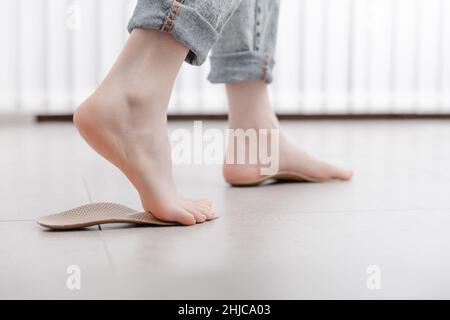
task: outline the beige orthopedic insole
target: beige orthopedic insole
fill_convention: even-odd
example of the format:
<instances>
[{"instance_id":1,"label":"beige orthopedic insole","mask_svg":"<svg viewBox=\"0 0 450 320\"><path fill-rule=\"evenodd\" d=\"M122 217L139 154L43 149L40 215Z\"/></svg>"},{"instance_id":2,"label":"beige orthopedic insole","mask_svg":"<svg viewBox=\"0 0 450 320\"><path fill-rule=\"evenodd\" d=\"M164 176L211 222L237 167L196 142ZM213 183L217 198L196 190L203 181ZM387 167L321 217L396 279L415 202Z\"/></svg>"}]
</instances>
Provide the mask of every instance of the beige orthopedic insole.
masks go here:
<instances>
[{"instance_id":1,"label":"beige orthopedic insole","mask_svg":"<svg viewBox=\"0 0 450 320\"><path fill-rule=\"evenodd\" d=\"M322 180L314 178L294 172L286 171L281 171L274 175L262 176L254 180L250 180L238 181L227 180L228 183L233 186L255 186L263 183L269 180L279 180L296 181L303 182L301 181L312 182L321 182Z\"/></svg>"},{"instance_id":2,"label":"beige orthopedic insole","mask_svg":"<svg viewBox=\"0 0 450 320\"><path fill-rule=\"evenodd\" d=\"M141 225L148 225L167 226L180 225L177 223L160 221L150 213L146 212L139 212L123 205L112 203L94 203L71 209L63 212L42 217L37 220L37 223L42 226L54 230L73 230L102 224L127 223Z\"/></svg>"}]
</instances>

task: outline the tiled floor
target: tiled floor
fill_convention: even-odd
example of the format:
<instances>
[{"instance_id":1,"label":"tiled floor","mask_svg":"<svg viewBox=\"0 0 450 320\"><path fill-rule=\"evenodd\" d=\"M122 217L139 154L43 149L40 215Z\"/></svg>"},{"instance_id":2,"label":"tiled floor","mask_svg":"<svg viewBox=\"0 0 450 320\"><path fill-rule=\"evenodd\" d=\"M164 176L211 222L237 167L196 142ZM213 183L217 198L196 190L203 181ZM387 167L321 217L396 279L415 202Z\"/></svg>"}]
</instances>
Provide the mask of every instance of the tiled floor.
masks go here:
<instances>
[{"instance_id":1,"label":"tiled floor","mask_svg":"<svg viewBox=\"0 0 450 320\"><path fill-rule=\"evenodd\" d=\"M139 201L135 192L122 175L92 152L81 140L70 124L0 126L0 298L175 298L180 299L213 298L265 298L269 299L330 298L450 298L450 123L443 121L407 121L323 122L284 122L283 126L295 141L314 154L355 169L356 174L351 182L271 184L256 188L231 188L222 181L220 167L216 165L176 166L175 172L180 192L188 196L206 196L212 199L221 218L212 222L188 228L182 227L131 228L126 226L95 228L71 232L48 232L36 225L34 219L41 215L52 213L91 202L109 201L121 203L139 209ZM66 268L75 264L81 269L81 290L68 290ZM381 283L379 291L367 288L367 280L373 277L366 270L371 265L379 266ZM225 129L225 123L209 122L204 126ZM171 128L181 127L192 128L192 122L171 124Z\"/></svg>"}]
</instances>

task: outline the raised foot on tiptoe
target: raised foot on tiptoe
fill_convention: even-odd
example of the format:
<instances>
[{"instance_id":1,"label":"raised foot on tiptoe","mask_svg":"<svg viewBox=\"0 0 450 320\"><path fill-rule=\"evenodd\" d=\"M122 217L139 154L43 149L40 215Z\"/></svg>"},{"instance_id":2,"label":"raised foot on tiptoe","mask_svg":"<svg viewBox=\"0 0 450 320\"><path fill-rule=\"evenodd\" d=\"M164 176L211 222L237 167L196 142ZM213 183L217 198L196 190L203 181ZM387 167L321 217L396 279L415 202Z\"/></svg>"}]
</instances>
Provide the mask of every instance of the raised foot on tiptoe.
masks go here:
<instances>
[{"instance_id":1,"label":"raised foot on tiptoe","mask_svg":"<svg viewBox=\"0 0 450 320\"><path fill-rule=\"evenodd\" d=\"M165 120L156 114L151 114L153 109L146 103L145 109L138 105L132 106L126 103L126 99L114 99L114 95L97 92L78 107L74 115L74 122L79 132L86 142L98 153L113 164L123 172L138 191L144 210L150 212L157 218L164 221L175 222L185 225L191 225L213 219L216 215L212 208L210 200L205 199L191 199L178 197L172 173L170 146L167 136Z\"/></svg>"}]
</instances>

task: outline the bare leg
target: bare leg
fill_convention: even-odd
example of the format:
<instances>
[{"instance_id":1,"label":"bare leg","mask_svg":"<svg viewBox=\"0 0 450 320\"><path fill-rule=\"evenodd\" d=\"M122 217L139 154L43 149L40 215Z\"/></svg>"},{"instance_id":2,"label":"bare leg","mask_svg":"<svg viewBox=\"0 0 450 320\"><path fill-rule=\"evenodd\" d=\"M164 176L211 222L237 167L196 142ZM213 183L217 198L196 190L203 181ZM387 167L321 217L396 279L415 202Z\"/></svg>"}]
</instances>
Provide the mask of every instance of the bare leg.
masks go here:
<instances>
[{"instance_id":1,"label":"bare leg","mask_svg":"<svg viewBox=\"0 0 450 320\"><path fill-rule=\"evenodd\" d=\"M77 108L74 117L75 124L83 138L101 155L115 165L124 173L139 192L143 208L162 220L179 222L185 225L191 225L214 217L210 202L206 200L183 199L178 196L172 174L171 153L167 132L167 107L177 73L186 56L188 49L167 34L154 30L134 29L122 52L106 78L92 95Z\"/></svg>"},{"instance_id":2,"label":"bare leg","mask_svg":"<svg viewBox=\"0 0 450 320\"><path fill-rule=\"evenodd\" d=\"M268 95L267 85L264 81L258 80L232 83L226 85L229 103L229 126L233 129L275 129L279 128L279 123L271 107ZM290 172L296 173L300 176L305 177L310 177L306 180L317 181L324 181L334 179L349 180L352 175L352 171L340 168L317 159L309 155L289 142L284 135L280 132L279 165L279 171ZM226 164L224 167L224 176L227 181L233 184L248 181L254 181L261 177L257 165Z\"/></svg>"}]
</instances>

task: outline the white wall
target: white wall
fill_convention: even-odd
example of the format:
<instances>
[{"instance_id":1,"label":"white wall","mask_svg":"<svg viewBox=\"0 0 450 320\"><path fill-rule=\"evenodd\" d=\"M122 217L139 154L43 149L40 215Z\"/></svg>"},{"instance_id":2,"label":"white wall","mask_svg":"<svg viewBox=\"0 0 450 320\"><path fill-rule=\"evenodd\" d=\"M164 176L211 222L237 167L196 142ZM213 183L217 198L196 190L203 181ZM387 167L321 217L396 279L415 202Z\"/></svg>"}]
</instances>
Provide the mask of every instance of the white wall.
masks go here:
<instances>
[{"instance_id":1,"label":"white wall","mask_svg":"<svg viewBox=\"0 0 450 320\"><path fill-rule=\"evenodd\" d=\"M384 113L389 112L450 113L450 0L282 0L275 83L271 88L275 106L280 113ZM105 74L117 55L127 36L125 25L136 2L130 0L0 0L0 113L68 113L92 91ZM186 65L182 69L170 107L171 113L220 113L225 111L225 99L222 86L209 84L205 79L209 69L207 64L199 69Z\"/></svg>"}]
</instances>

